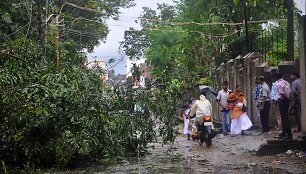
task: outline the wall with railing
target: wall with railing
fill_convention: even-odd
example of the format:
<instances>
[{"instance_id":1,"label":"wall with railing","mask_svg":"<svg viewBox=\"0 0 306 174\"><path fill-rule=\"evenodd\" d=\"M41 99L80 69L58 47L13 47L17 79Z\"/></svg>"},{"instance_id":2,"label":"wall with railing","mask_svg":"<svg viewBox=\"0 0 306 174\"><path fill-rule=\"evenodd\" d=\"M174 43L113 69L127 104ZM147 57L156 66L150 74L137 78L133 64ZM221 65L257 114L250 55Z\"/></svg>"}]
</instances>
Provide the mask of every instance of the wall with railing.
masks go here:
<instances>
[{"instance_id":1,"label":"wall with railing","mask_svg":"<svg viewBox=\"0 0 306 174\"><path fill-rule=\"evenodd\" d=\"M268 84L271 88L272 81L271 83L270 72L272 68L276 68L284 74L286 80L290 81L290 74L298 69L298 65L293 61L279 62L277 67L271 67L269 62L265 61L268 60L261 55L263 54L253 52L248 54L245 56L239 56L234 59L232 59L227 62L222 64L212 72L213 78L217 81L217 85L215 88L216 91L220 90L222 82L225 80L229 82L229 88L234 90L237 84L241 85L247 102L248 110L248 115L251 119L254 124L258 124L258 118L256 114L256 110L254 97L255 85L255 78L258 76L265 76ZM215 120L220 121L222 120L218 105L215 100L211 100L213 107ZM270 118L272 122L275 117L272 116Z\"/></svg>"}]
</instances>

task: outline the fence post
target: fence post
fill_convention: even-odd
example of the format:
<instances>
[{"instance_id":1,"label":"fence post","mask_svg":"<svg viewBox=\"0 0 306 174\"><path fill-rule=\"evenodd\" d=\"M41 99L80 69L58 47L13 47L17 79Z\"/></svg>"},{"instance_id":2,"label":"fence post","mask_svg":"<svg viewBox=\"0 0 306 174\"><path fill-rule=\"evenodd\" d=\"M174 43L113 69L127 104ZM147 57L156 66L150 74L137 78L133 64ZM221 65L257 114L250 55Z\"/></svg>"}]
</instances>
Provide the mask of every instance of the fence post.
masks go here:
<instances>
[{"instance_id":1,"label":"fence post","mask_svg":"<svg viewBox=\"0 0 306 174\"><path fill-rule=\"evenodd\" d=\"M233 86L234 82L233 65L233 59L232 59L228 61L226 66L227 74L227 80L229 84L229 87L232 91L234 87Z\"/></svg>"},{"instance_id":2,"label":"fence post","mask_svg":"<svg viewBox=\"0 0 306 174\"><path fill-rule=\"evenodd\" d=\"M301 90L301 115L302 131L305 137L306 135L306 76L306 62L305 58L306 40L306 16L302 16L301 18L300 31L300 38L299 42L300 50L300 58L299 56L300 61L300 65L301 83L302 81Z\"/></svg>"}]
</instances>

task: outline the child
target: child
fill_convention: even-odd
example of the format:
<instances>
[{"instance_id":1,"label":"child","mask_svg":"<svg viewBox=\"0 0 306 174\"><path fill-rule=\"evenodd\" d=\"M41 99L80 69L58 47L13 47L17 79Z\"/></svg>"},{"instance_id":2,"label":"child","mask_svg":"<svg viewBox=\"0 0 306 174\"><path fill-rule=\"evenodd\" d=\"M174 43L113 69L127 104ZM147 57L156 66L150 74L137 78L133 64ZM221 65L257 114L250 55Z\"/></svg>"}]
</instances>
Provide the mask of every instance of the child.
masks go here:
<instances>
[{"instance_id":1,"label":"child","mask_svg":"<svg viewBox=\"0 0 306 174\"><path fill-rule=\"evenodd\" d=\"M184 125L184 131L183 133L188 136L187 140L190 140L191 134L191 130L189 128L189 120L190 122L189 118L189 114L191 107L191 105L189 104L187 105L183 108Z\"/></svg>"}]
</instances>

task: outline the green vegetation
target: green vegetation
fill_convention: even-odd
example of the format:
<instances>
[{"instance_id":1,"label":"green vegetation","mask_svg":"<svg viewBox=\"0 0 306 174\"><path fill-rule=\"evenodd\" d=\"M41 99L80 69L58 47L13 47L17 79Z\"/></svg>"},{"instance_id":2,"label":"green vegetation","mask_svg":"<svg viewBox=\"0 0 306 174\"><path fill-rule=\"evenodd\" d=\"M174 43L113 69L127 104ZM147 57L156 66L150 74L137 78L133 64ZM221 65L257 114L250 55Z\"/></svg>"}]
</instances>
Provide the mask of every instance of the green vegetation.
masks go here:
<instances>
[{"instance_id":1,"label":"green vegetation","mask_svg":"<svg viewBox=\"0 0 306 174\"><path fill-rule=\"evenodd\" d=\"M170 83L177 80L180 84L180 91L185 91L192 92L195 87L199 84L208 84L214 86L213 81L209 80L212 72L222 63L241 55L247 55L246 32L244 20L248 19L250 51L258 51L274 65L282 60L287 56L286 51L286 28L285 22L287 15L286 5L285 1L260 1L256 0L250 1L247 7L247 17L244 13L245 1L212 0L200 0L196 1L190 0L183 0L177 2L174 7L164 4L158 4L158 9L143 8L143 13L139 19L143 29L137 30L131 28L125 32L125 41L122 42L122 47L127 55L132 59L138 59L145 56L152 69L152 72L157 79L159 83L164 84ZM272 28L266 24L273 22L277 27ZM261 28L263 24L267 25L266 29ZM269 11L265 10L269 5ZM274 35L270 34L273 29Z\"/></svg>"},{"instance_id":2,"label":"green vegetation","mask_svg":"<svg viewBox=\"0 0 306 174\"><path fill-rule=\"evenodd\" d=\"M174 95L176 87L167 87L163 90L156 90L153 96L151 90L133 90L131 84L126 92L118 89L102 95L100 77L104 70L88 70L85 66L85 56L81 53L83 49L92 50L98 43L99 39L104 39L107 34L107 26L102 23L102 18L112 17L117 18L120 7L129 7L133 1L120 0L102 1L69 1L69 3L62 1L25 1L0 1L0 31L1 35L0 56L0 143L1 172L7 173L12 167L29 170L37 168L54 166L64 167L76 165L81 160L106 164L115 162L123 157L132 156L139 156L146 153L147 144L156 140L159 134L165 142L174 142L176 120L173 116L174 111L173 107L177 107L177 103L172 102L169 106L168 98ZM59 28L61 34L60 45L60 67L55 66L56 49L55 42L56 24L52 15L46 26L44 22L51 14L60 14L60 20L64 19ZM136 104L147 107L146 112L135 112L133 108ZM76 31L82 32L81 37ZM139 74L135 70L134 75Z\"/></svg>"},{"instance_id":3,"label":"green vegetation","mask_svg":"<svg viewBox=\"0 0 306 174\"><path fill-rule=\"evenodd\" d=\"M153 77L152 82L147 84L147 89L133 90L131 81L126 89L114 89L102 94L100 76L104 70L88 70L85 65L86 58L83 54L84 49L91 51L99 42L104 40L108 33L107 25L103 23L103 18L118 18L120 8L127 8L133 5L133 0L106 0L102 1L82 0L59 1L51 0L6 0L0 2L0 157L2 167L0 171L6 173L12 167L23 169L31 169L54 166L64 167L77 165L77 161L99 162L106 164L115 162L123 157L144 155L149 143L162 139L164 143L175 141L177 120L175 116L178 107L184 102L194 96L198 84L215 85L211 72L222 63L246 52L243 1L215 0L182 0L174 6L159 4L157 9L144 8L139 20L142 27L140 31L130 28L125 34L125 39L121 44L127 56L131 59L146 57ZM282 21L287 17L287 9L283 1L263 1L253 0L247 9L252 13L248 16L250 30L250 44L260 48L260 39L272 40L261 53L268 56L267 60L282 59L286 56L286 50L280 47L286 35L273 40L271 35L263 35L257 30L262 30L261 25L272 19L282 28L286 28ZM60 33L60 66L55 66L56 52L56 38L57 26ZM139 68L135 67L132 72L134 80L140 76ZM55 21L56 14L59 18L60 22L58 27ZM135 106L142 109L135 111Z\"/></svg>"}]
</instances>

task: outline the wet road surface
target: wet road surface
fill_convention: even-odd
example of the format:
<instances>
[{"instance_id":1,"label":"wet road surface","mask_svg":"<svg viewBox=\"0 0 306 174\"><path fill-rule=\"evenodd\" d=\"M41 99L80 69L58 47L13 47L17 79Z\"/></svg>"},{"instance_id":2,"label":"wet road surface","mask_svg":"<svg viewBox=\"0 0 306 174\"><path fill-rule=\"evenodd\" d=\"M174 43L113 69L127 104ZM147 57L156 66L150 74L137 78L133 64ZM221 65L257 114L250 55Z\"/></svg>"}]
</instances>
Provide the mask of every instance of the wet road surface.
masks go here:
<instances>
[{"instance_id":1,"label":"wet road surface","mask_svg":"<svg viewBox=\"0 0 306 174\"><path fill-rule=\"evenodd\" d=\"M294 152L290 154L282 154L274 156L258 157L254 154L261 144L265 142L267 138L271 138L273 135L267 137L255 135L257 133L252 131L252 135L246 136L237 136L235 137L219 135L213 139L213 147L207 148L204 145L200 147L197 142L187 139L184 135L180 134L173 145L164 145L161 143L154 143L149 150L150 154L145 157L138 159L123 160L118 164L106 167L100 166L89 167L68 172L55 172L58 173L90 173L105 174L109 173L128 174L136 174L140 173L147 174L186 174L207 173L230 174L268 174L306 173L305 157L298 157Z\"/></svg>"}]
</instances>

